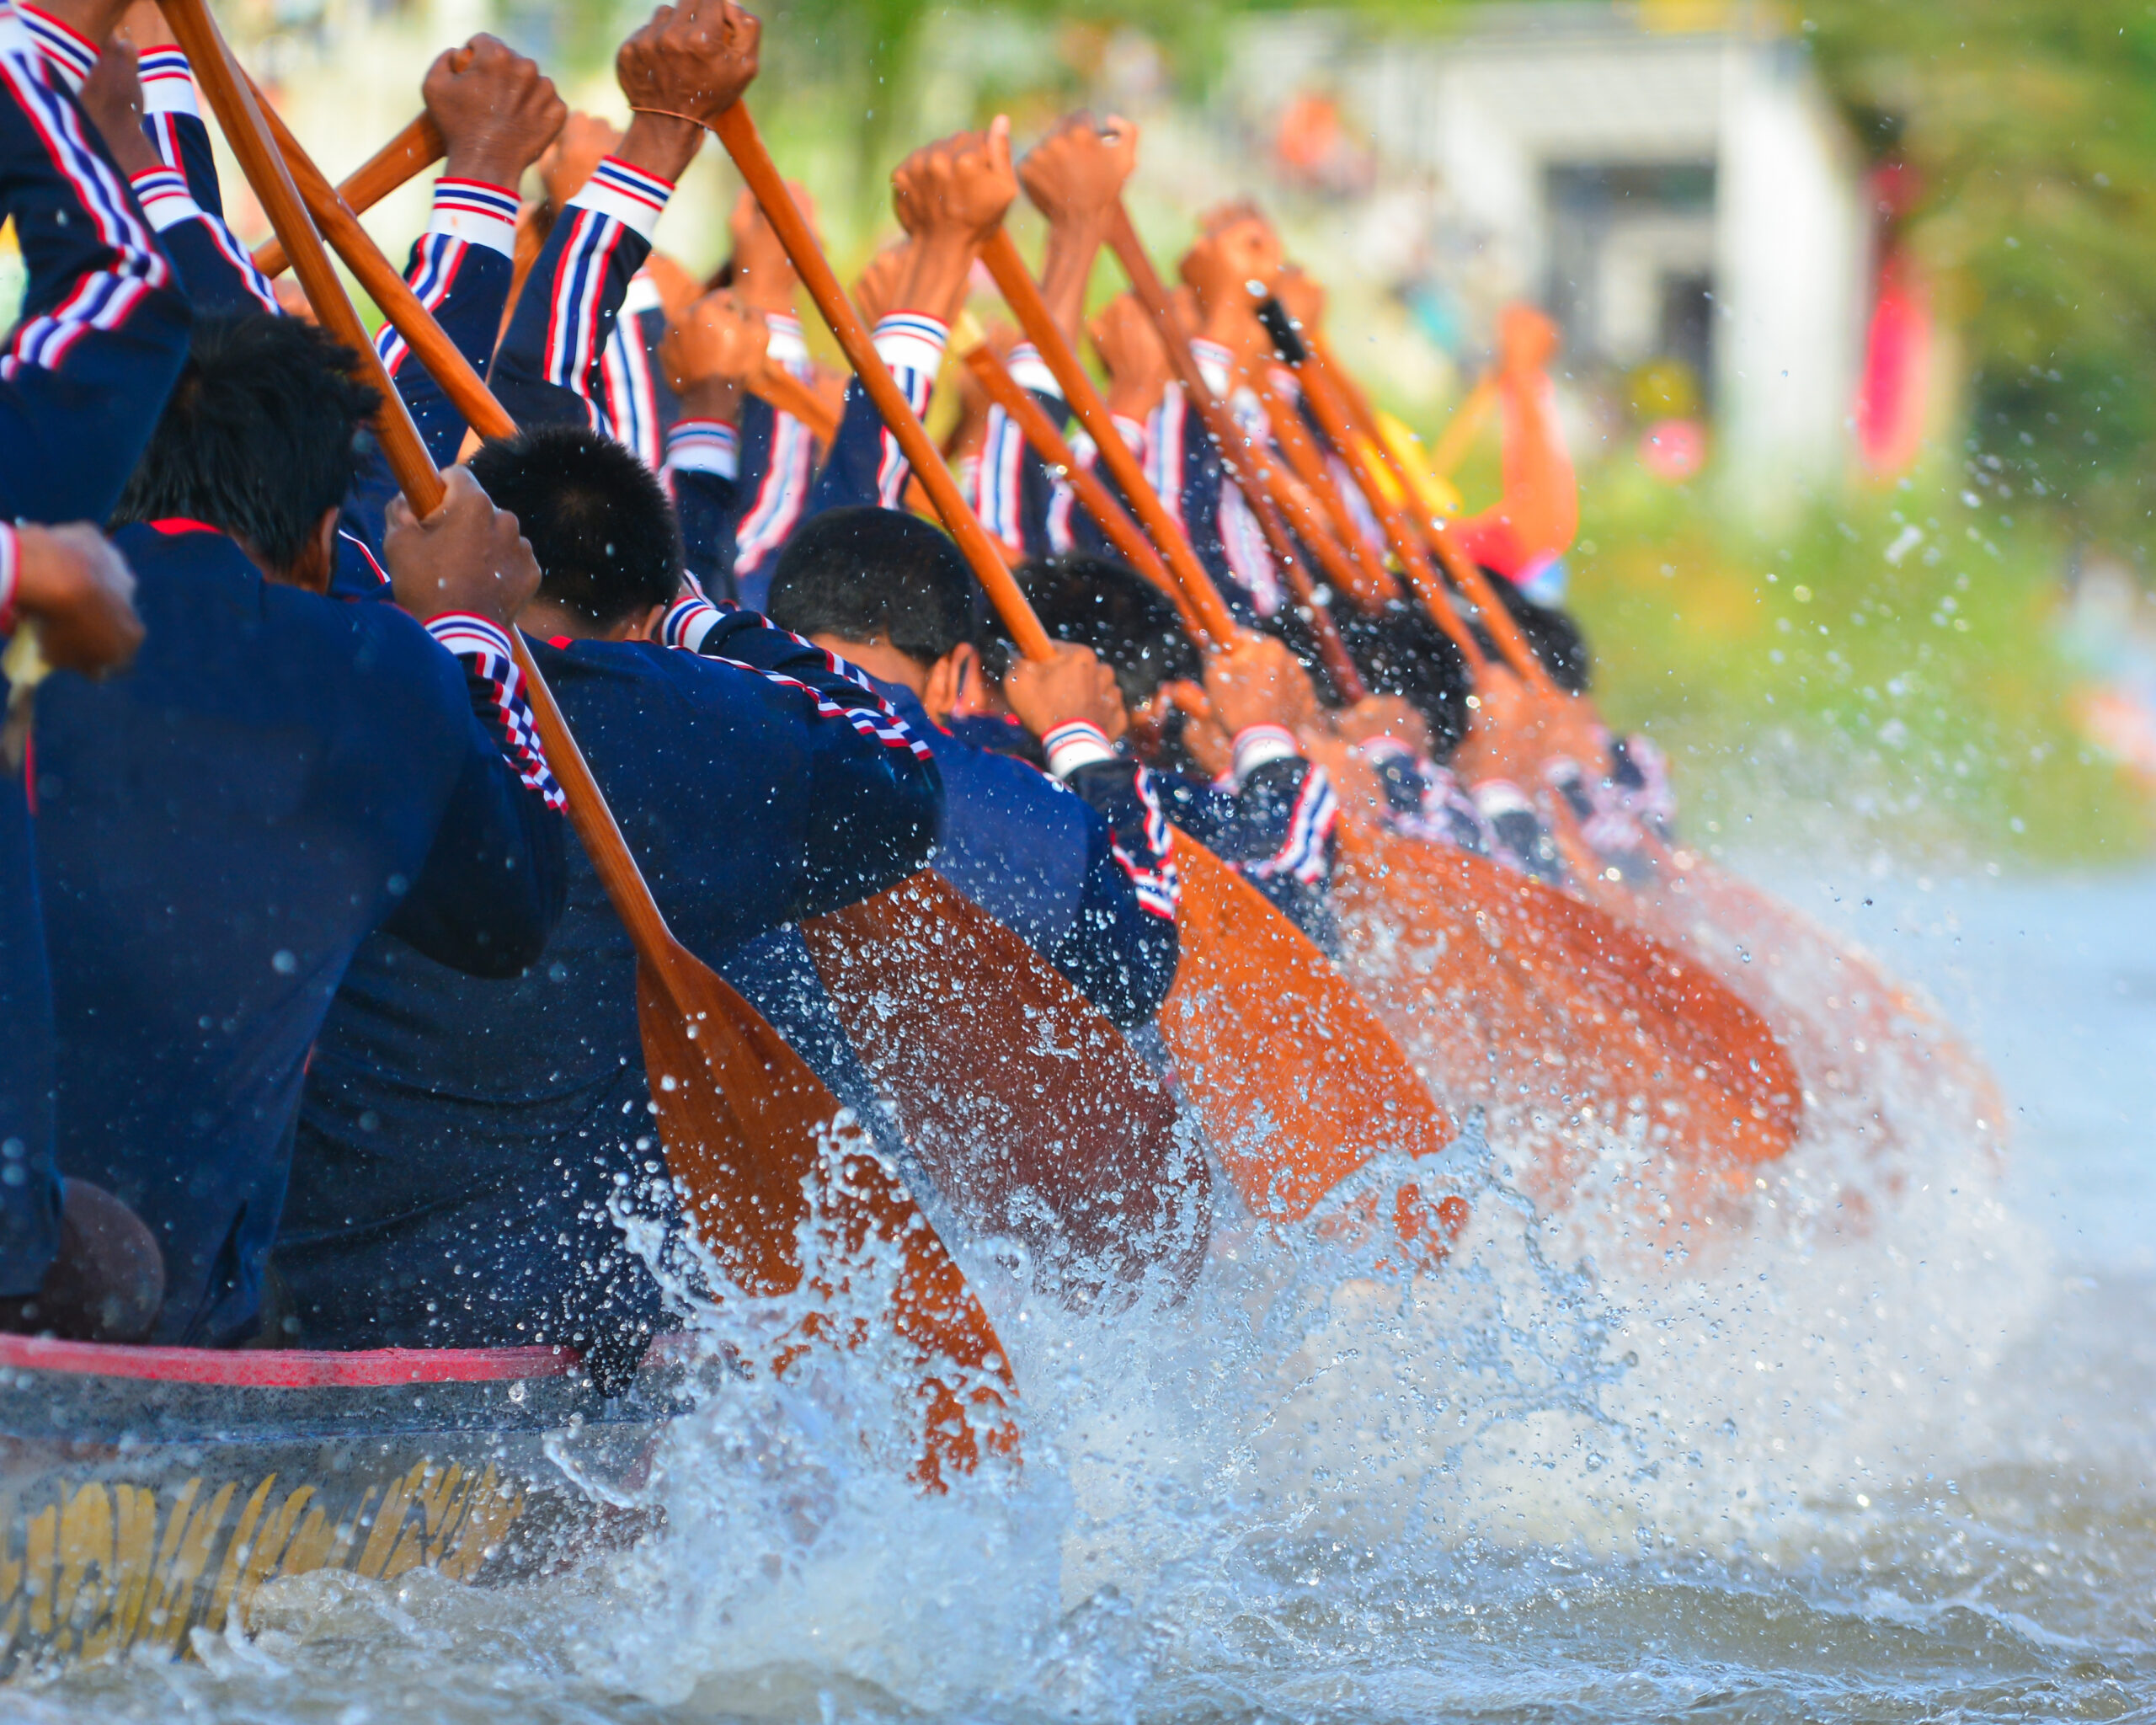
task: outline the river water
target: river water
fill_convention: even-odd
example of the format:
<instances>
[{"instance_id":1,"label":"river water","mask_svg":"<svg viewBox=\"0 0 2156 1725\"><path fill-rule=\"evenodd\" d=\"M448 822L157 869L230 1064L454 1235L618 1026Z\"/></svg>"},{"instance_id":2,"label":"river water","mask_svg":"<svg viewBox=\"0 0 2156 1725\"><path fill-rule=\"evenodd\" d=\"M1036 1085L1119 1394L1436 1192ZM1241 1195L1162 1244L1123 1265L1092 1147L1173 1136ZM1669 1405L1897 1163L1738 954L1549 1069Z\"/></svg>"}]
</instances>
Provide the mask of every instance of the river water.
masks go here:
<instances>
[{"instance_id":1,"label":"river water","mask_svg":"<svg viewBox=\"0 0 2156 1725\"><path fill-rule=\"evenodd\" d=\"M1540 1217L1514 1193L1500 1151L1456 1150L1476 1216L1455 1262L1412 1286L1310 1247L1231 1231L1191 1304L1089 1329L1038 1311L998 1311L1026 1387L1027 1464L930 1502L857 1462L877 1411L860 1385L803 1385L777 1404L702 1409L675 1429L650 1491L668 1510L667 1534L566 1580L506 1592L465 1591L419 1573L388 1586L316 1576L267 1588L244 1632L198 1637L195 1662L97 1669L0 1692L0 1717L37 1720L212 1718L272 1722L952 1719L1116 1721L2156 1719L2156 877L2025 883L1854 872L1823 883L1780 868L1775 885L1928 990L1992 1061L2011 1109L2007 1163L1935 1119L1905 1121L1896 1174L1865 1188L1860 1146L1813 1146L1815 1167L1761 1181L1740 1228L1641 1252L1623 1226Z\"/></svg>"}]
</instances>

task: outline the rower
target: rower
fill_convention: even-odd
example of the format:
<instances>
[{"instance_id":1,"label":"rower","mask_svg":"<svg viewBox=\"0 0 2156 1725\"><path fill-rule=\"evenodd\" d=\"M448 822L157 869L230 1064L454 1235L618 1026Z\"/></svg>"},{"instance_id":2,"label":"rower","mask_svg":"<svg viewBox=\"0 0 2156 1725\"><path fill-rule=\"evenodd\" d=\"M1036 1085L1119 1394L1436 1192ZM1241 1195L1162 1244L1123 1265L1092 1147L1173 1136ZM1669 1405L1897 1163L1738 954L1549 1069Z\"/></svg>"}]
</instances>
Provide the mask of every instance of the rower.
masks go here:
<instances>
[{"instance_id":1,"label":"rower","mask_svg":"<svg viewBox=\"0 0 2156 1725\"><path fill-rule=\"evenodd\" d=\"M982 595L957 546L937 527L897 510L855 506L820 514L795 534L780 558L771 594L772 619L860 667L933 750L945 780L947 812L934 865L953 884L1027 940L1111 1019L1127 1028L1150 1021L1172 981L1180 948L1174 921L1180 893L1171 837L1150 773L1113 748L1126 722L1113 676L1087 648L1066 646L1054 660L1017 664L1004 679L1004 698L1043 750L1047 772L953 734L953 714L979 708Z\"/></svg>"},{"instance_id":2,"label":"rower","mask_svg":"<svg viewBox=\"0 0 2156 1725\"><path fill-rule=\"evenodd\" d=\"M28 277L0 382L0 635L16 646L29 626L45 663L87 677L124 666L143 638L127 563L87 522L104 521L138 455L184 355L189 312L168 264L121 179L95 147L93 126L74 93L97 48L62 27L75 63L66 74L44 53L22 16L0 17L0 147L8 167L0 216L13 225ZM63 1181L56 1158L52 1097L55 1026L24 734L16 734L0 767L0 1327L105 1340L131 1340L147 1330L163 1296L157 1243L122 1204L77 1173ZM8 692L13 730L28 725L29 689ZM109 32L111 7L88 23Z\"/></svg>"},{"instance_id":3,"label":"rower","mask_svg":"<svg viewBox=\"0 0 2156 1725\"><path fill-rule=\"evenodd\" d=\"M163 1342L221 1344L253 1333L307 1055L353 950L385 926L444 962L478 973L511 974L536 957L561 908L564 836L558 789L537 745L504 629L537 576L515 525L459 473L444 508L422 524L395 509L385 553L398 604L346 604L326 597L337 519L376 401L351 355L309 323L255 314L198 322L179 380L117 508L115 542L133 568L148 639L130 671L101 684L58 672L39 691L37 839L56 1005L58 1156L62 1172L108 1185L149 1222L164 1252L169 1283L154 1334Z\"/></svg>"},{"instance_id":4,"label":"rower","mask_svg":"<svg viewBox=\"0 0 2156 1725\"><path fill-rule=\"evenodd\" d=\"M509 980L483 982L454 973L391 932L366 943L337 996L309 1076L290 1203L275 1252L302 1340L326 1348L563 1343L608 1383L632 1369L650 1335L680 1320L622 1222L671 1242L679 1218L652 1112L638 1023L635 952L581 851L571 855L568 909L543 959ZM652 638L682 590L679 538L659 481L623 446L586 425L555 425L481 449L472 467L491 496L515 508L543 571L538 595L522 619L533 651L675 936L750 998L841 1096L873 1124L876 1108L792 924L865 898L916 870L930 850L941 811L937 771L904 723L849 668L755 614L693 601L703 654L668 650Z\"/></svg>"},{"instance_id":5,"label":"rower","mask_svg":"<svg viewBox=\"0 0 2156 1725\"><path fill-rule=\"evenodd\" d=\"M1092 650L1112 669L1131 724L1121 746L1146 765L1168 818L1234 867L1324 948L1337 944L1330 896L1339 805L1329 775L1306 754L1300 735L1315 719L1315 701L1308 677L1282 643L1255 633L1241 636L1224 653L1202 656L1169 601L1145 577L1113 558L1075 555L1029 563L1017 573L1028 600L1050 636ZM991 669L1007 662L1007 653L995 653Z\"/></svg>"}]
</instances>

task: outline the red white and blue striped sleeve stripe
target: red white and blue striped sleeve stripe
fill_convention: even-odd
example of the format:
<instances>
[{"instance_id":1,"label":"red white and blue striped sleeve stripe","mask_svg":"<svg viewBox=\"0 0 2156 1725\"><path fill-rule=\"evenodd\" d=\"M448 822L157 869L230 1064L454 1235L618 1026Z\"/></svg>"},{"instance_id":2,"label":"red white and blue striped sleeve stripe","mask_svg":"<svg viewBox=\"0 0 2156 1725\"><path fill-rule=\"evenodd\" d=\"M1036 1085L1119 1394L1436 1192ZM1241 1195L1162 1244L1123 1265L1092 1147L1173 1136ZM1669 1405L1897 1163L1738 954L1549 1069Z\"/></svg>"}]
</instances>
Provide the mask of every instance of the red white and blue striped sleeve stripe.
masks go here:
<instances>
[{"instance_id":1,"label":"red white and blue striped sleeve stripe","mask_svg":"<svg viewBox=\"0 0 2156 1725\"><path fill-rule=\"evenodd\" d=\"M566 798L552 772L524 690L521 670L515 663L509 635L493 622L474 614L451 612L429 620L424 626L431 636L462 662L472 690L475 707L522 783L558 811L566 809Z\"/></svg>"},{"instance_id":2,"label":"red white and blue striped sleeve stripe","mask_svg":"<svg viewBox=\"0 0 2156 1725\"><path fill-rule=\"evenodd\" d=\"M889 313L877 325L873 338L878 354L896 380L917 419L926 414L949 335L949 327L931 315L903 311ZM878 472L878 494L882 507L899 509L910 468L897 438L887 426L881 432L881 454Z\"/></svg>"},{"instance_id":3,"label":"red white and blue striped sleeve stripe","mask_svg":"<svg viewBox=\"0 0 2156 1725\"><path fill-rule=\"evenodd\" d=\"M173 283L173 271L117 173L88 142L74 103L47 83L40 67L21 54L0 51L0 74L57 172L67 183L91 220L96 242L114 254L109 265L87 272L67 296L52 310L20 323L0 357L0 379L11 379L25 366L56 371L84 335L120 328L148 294Z\"/></svg>"},{"instance_id":4,"label":"red white and blue striped sleeve stripe","mask_svg":"<svg viewBox=\"0 0 2156 1725\"><path fill-rule=\"evenodd\" d=\"M513 255L518 202L513 191L477 180L446 175L436 181L428 230L416 243L408 282L429 313L438 312L454 288L472 245L479 245L506 257ZM393 326L385 323L376 339L376 348L391 377L395 378L410 350Z\"/></svg>"},{"instance_id":5,"label":"red white and blue striped sleeve stripe","mask_svg":"<svg viewBox=\"0 0 2156 1725\"><path fill-rule=\"evenodd\" d=\"M601 162L589 182L571 200L564 213L573 224L557 270L542 355L542 375L547 382L568 389L590 402L592 371L599 355L596 338L609 270L626 234L632 232L648 241L673 188L668 182L611 157Z\"/></svg>"},{"instance_id":6,"label":"red white and blue striped sleeve stripe","mask_svg":"<svg viewBox=\"0 0 2156 1725\"><path fill-rule=\"evenodd\" d=\"M17 0L15 11L46 64L57 74L70 92L78 94L100 54L98 45L64 21L21 0Z\"/></svg>"},{"instance_id":7,"label":"red white and blue striped sleeve stripe","mask_svg":"<svg viewBox=\"0 0 2156 1725\"><path fill-rule=\"evenodd\" d=\"M253 259L219 216L200 207L183 170L168 164L132 175L130 184L152 228L162 236L188 223L196 224L242 292L270 314L283 315L270 284L253 264ZM204 284L190 281L190 290L200 293Z\"/></svg>"},{"instance_id":8,"label":"red white and blue striped sleeve stripe","mask_svg":"<svg viewBox=\"0 0 2156 1725\"><path fill-rule=\"evenodd\" d=\"M814 439L808 426L792 415L774 410L771 455L758 492L736 530L736 570L753 570L785 544L806 508L814 478Z\"/></svg>"},{"instance_id":9,"label":"red white and blue striped sleeve stripe","mask_svg":"<svg viewBox=\"0 0 2156 1725\"><path fill-rule=\"evenodd\" d=\"M1339 805L1328 774L1321 766L1312 764L1305 776L1290 810L1279 848L1271 857L1237 865L1245 874L1261 880L1286 877L1305 884L1318 884L1329 878L1331 843L1338 820Z\"/></svg>"},{"instance_id":10,"label":"red white and blue striped sleeve stripe","mask_svg":"<svg viewBox=\"0 0 2156 1725\"><path fill-rule=\"evenodd\" d=\"M739 439L736 427L717 419L686 418L677 420L666 435L665 462L666 469L707 473L728 480L738 477L739 463Z\"/></svg>"},{"instance_id":11,"label":"red white and blue striped sleeve stripe","mask_svg":"<svg viewBox=\"0 0 2156 1725\"><path fill-rule=\"evenodd\" d=\"M999 403L990 404L980 457L977 482L976 510L984 526L1016 557L1026 557L1023 515L1023 480L1026 446L1022 431Z\"/></svg>"},{"instance_id":12,"label":"red white and blue striped sleeve stripe","mask_svg":"<svg viewBox=\"0 0 2156 1725\"><path fill-rule=\"evenodd\" d=\"M143 126L165 167L184 173L185 168L179 120L184 116L200 120L200 99L185 53L175 47L160 47L142 51L137 65L144 104Z\"/></svg>"},{"instance_id":13,"label":"red white and blue striped sleeve stripe","mask_svg":"<svg viewBox=\"0 0 2156 1725\"><path fill-rule=\"evenodd\" d=\"M1143 859L1134 856L1118 838L1112 845L1112 853L1131 881L1139 905L1147 911L1173 922L1180 909L1180 873L1174 855L1173 833L1148 771L1142 765L1133 769L1133 787L1145 811L1145 841L1150 856Z\"/></svg>"},{"instance_id":14,"label":"red white and blue striped sleeve stripe","mask_svg":"<svg viewBox=\"0 0 2156 1725\"><path fill-rule=\"evenodd\" d=\"M647 466L657 469L664 457L661 410L652 364L654 336L646 325L646 313L658 310L656 290L642 271L632 280L601 356L600 386L611 436L633 451Z\"/></svg>"},{"instance_id":15,"label":"red white and blue striped sleeve stripe","mask_svg":"<svg viewBox=\"0 0 2156 1725\"><path fill-rule=\"evenodd\" d=\"M519 201L515 191L480 180L445 175L435 182L428 232L484 246L505 256L513 256Z\"/></svg>"},{"instance_id":16,"label":"red white and blue striped sleeve stripe","mask_svg":"<svg viewBox=\"0 0 2156 1725\"><path fill-rule=\"evenodd\" d=\"M703 653L703 643L722 622L750 616L734 606L718 606L699 595L685 595L670 605L660 624L659 638L664 644L754 675L779 686L798 690L810 697L819 718L844 719L862 734L923 761L932 760L932 753L913 733L904 719L878 694L864 673L828 649L759 617L754 618L755 635L775 636L821 659L831 680L850 685L860 693L843 704L834 697L835 692L717 651Z\"/></svg>"}]
</instances>

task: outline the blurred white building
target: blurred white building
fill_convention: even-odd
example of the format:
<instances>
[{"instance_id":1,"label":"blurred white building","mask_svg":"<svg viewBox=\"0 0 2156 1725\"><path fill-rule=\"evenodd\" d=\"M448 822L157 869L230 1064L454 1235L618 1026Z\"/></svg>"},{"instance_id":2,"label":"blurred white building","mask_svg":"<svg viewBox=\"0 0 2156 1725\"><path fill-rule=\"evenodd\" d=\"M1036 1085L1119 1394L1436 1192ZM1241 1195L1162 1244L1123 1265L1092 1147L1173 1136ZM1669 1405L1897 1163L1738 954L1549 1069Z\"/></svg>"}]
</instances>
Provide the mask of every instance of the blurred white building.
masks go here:
<instances>
[{"instance_id":1,"label":"blurred white building","mask_svg":"<svg viewBox=\"0 0 2156 1725\"><path fill-rule=\"evenodd\" d=\"M1856 153L1779 8L1665 0L1641 5L1526 4L1445 11L1424 30L1331 12L1260 15L1237 27L1223 90L1246 131L1308 144L1309 114L1337 113L1342 152L1365 158L1370 185L1420 182L1441 238L1430 270L1456 283L1464 339L1472 345L1496 300L1522 296L1545 306L1562 323L1575 374L1664 358L1685 360L1705 383L1724 459L1739 478L1785 483L1796 471L1833 471L1844 461L1868 307L1869 234Z\"/></svg>"}]
</instances>

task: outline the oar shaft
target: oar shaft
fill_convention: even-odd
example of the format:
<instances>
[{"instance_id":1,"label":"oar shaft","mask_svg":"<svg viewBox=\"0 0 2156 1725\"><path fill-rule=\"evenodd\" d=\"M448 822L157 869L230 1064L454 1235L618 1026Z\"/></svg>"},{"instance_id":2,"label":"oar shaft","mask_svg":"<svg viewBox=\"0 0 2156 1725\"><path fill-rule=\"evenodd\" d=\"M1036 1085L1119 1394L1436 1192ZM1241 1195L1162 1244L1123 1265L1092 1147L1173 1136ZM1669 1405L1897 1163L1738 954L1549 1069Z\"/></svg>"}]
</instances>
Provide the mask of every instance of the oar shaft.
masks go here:
<instances>
[{"instance_id":1,"label":"oar shaft","mask_svg":"<svg viewBox=\"0 0 2156 1725\"><path fill-rule=\"evenodd\" d=\"M363 213L446 155L446 142L431 115L424 112L399 131L388 143L336 186L339 196L354 213ZM273 238L255 251L253 263L264 275L273 278L288 267L288 259L281 242Z\"/></svg>"},{"instance_id":2,"label":"oar shaft","mask_svg":"<svg viewBox=\"0 0 2156 1725\"><path fill-rule=\"evenodd\" d=\"M1039 661L1054 656L1054 648L993 541L974 515L836 279L771 159L744 103L737 101L718 118L712 127L737 166L852 368L925 488L938 515L979 578L1022 655Z\"/></svg>"},{"instance_id":3,"label":"oar shaft","mask_svg":"<svg viewBox=\"0 0 2156 1725\"><path fill-rule=\"evenodd\" d=\"M424 518L440 506L446 488L398 392L343 288L248 82L229 54L202 0L159 0L242 168L293 260L292 266L323 325L360 356L384 404L376 423L386 458L414 510ZM670 982L678 951L590 769L518 630L507 631L551 768L563 790L571 820L641 958ZM419 350L432 318L414 301L420 322L399 330ZM389 267L354 220L358 254ZM294 142L292 155L311 181L328 185ZM493 407L498 423L515 429L496 403ZM435 336L452 355L456 350L435 327Z\"/></svg>"},{"instance_id":4,"label":"oar shaft","mask_svg":"<svg viewBox=\"0 0 2156 1725\"><path fill-rule=\"evenodd\" d=\"M1232 615L1183 532L1148 480L1138 457L1123 441L1109 408L1055 322L1007 231L1000 228L982 247L981 259L1027 337L1039 353L1099 451L1099 457L1134 510L1166 563L1190 611L1199 620L1199 633L1216 644L1227 642L1236 631Z\"/></svg>"},{"instance_id":5,"label":"oar shaft","mask_svg":"<svg viewBox=\"0 0 2156 1725\"><path fill-rule=\"evenodd\" d=\"M1045 463L1060 473L1081 504L1126 560L1159 588L1173 602L1186 628L1202 642L1209 643L1208 633L1158 553L1093 473L1086 467L1030 393L1019 385L1000 358L985 341L968 353L966 364L992 402L1002 409Z\"/></svg>"},{"instance_id":6,"label":"oar shaft","mask_svg":"<svg viewBox=\"0 0 2156 1725\"><path fill-rule=\"evenodd\" d=\"M1197 409L1225 467L1248 502L1268 546L1307 615L1321 660L1337 692L1351 704L1366 697L1368 691L1348 654L1328 610L1316 599L1307 571L1289 537L1274 496L1254 462L1236 460L1236 448L1244 441L1223 404L1214 397L1177 323L1171 302L1123 205L1118 201L1112 215L1109 239L1136 297L1154 326L1187 398Z\"/></svg>"},{"instance_id":7,"label":"oar shaft","mask_svg":"<svg viewBox=\"0 0 2156 1725\"><path fill-rule=\"evenodd\" d=\"M1327 437L1339 451L1365 500L1377 515L1389 542L1428 614L1461 652L1472 677L1481 677L1486 660L1470 628L1453 606L1441 578L1428 560L1422 539L1398 506L1390 503L1368 469L1332 377L1312 345L1306 345L1304 356L1294 363L1309 402Z\"/></svg>"},{"instance_id":8,"label":"oar shaft","mask_svg":"<svg viewBox=\"0 0 2156 1725\"><path fill-rule=\"evenodd\" d=\"M518 429L462 353L440 327L393 264L380 251L354 212L326 179L279 116L264 106L264 118L276 147L317 229L403 338L414 357L435 379L462 417L482 438L512 437Z\"/></svg>"}]
</instances>

